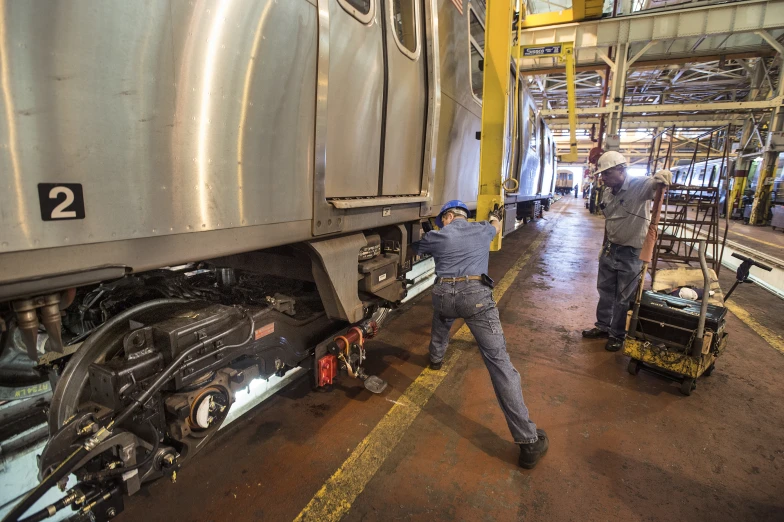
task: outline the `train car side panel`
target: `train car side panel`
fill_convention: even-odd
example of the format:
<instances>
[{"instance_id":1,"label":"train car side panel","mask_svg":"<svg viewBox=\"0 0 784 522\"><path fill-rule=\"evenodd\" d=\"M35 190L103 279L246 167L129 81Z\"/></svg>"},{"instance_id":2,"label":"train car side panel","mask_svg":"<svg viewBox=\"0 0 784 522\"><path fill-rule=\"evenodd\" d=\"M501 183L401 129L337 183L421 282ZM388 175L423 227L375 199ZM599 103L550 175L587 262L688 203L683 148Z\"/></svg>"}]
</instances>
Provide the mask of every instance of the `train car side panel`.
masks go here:
<instances>
[{"instance_id":1,"label":"train car side panel","mask_svg":"<svg viewBox=\"0 0 784 522\"><path fill-rule=\"evenodd\" d=\"M470 206L475 206L478 192L479 140L455 140L454 136L472 136L481 130L481 120L446 95L442 99L441 108L437 168L434 191L433 209L436 213L444 203L452 199L461 199Z\"/></svg>"},{"instance_id":2,"label":"train car side panel","mask_svg":"<svg viewBox=\"0 0 784 522\"><path fill-rule=\"evenodd\" d=\"M433 194L433 208L436 212L443 203L452 199L463 199L470 207L476 204L478 189L480 143L475 136L481 129L481 106L472 93L469 30L469 16L476 16L472 9L465 9L462 16L450 0L439 0L439 42L441 73L441 110L438 137L436 172Z\"/></svg>"},{"instance_id":3,"label":"train car side panel","mask_svg":"<svg viewBox=\"0 0 784 522\"><path fill-rule=\"evenodd\" d=\"M521 141L523 158L520 164L518 193L523 197L537 195L539 184L539 153L541 146L540 134L536 115L537 109L527 89L523 88L521 92L520 109L520 117L522 124L522 132Z\"/></svg>"},{"instance_id":4,"label":"train car side panel","mask_svg":"<svg viewBox=\"0 0 784 522\"><path fill-rule=\"evenodd\" d=\"M4 48L7 87L1 99L5 123L0 126L0 161L4 173L0 198L2 238L0 253L214 230L250 225L309 219L312 211L309 198L300 197L311 192L315 86L316 8L306 0L238 2L212 6L182 2L143 4L120 1L94 2L69 0L43 5L18 0L6 6ZM46 210L39 201L53 204Z\"/></svg>"}]
</instances>

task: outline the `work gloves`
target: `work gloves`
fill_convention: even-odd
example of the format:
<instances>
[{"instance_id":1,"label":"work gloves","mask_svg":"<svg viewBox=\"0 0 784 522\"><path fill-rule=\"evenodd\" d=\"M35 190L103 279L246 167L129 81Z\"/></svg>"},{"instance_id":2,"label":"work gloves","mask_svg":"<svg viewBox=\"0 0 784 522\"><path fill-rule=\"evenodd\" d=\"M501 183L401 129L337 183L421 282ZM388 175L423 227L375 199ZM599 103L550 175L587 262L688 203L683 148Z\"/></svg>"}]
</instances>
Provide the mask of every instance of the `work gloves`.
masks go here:
<instances>
[{"instance_id":1,"label":"work gloves","mask_svg":"<svg viewBox=\"0 0 784 522\"><path fill-rule=\"evenodd\" d=\"M501 221L503 217L503 208L496 207L494 210L490 211L488 219L491 220L494 218L498 220L499 221Z\"/></svg>"},{"instance_id":2,"label":"work gloves","mask_svg":"<svg viewBox=\"0 0 784 522\"><path fill-rule=\"evenodd\" d=\"M653 176L653 180L666 186L671 185L672 181L672 175L671 170L663 169L656 172Z\"/></svg>"}]
</instances>

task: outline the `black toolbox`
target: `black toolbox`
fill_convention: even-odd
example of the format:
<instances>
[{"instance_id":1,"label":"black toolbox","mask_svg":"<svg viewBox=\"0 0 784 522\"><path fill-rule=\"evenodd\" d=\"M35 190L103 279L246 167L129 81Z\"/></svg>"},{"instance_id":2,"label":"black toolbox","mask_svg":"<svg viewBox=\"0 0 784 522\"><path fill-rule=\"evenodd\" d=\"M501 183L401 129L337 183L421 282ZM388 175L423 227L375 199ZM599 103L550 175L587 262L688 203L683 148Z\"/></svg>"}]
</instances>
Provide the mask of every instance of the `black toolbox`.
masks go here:
<instances>
[{"instance_id":1,"label":"black toolbox","mask_svg":"<svg viewBox=\"0 0 784 522\"><path fill-rule=\"evenodd\" d=\"M700 314L701 302L649 291L645 291L642 296L636 332L630 334L640 340L662 341L671 346L689 350L692 340L696 334ZM727 309L725 307L708 304L705 323L705 330L720 333L724 328Z\"/></svg>"}]
</instances>

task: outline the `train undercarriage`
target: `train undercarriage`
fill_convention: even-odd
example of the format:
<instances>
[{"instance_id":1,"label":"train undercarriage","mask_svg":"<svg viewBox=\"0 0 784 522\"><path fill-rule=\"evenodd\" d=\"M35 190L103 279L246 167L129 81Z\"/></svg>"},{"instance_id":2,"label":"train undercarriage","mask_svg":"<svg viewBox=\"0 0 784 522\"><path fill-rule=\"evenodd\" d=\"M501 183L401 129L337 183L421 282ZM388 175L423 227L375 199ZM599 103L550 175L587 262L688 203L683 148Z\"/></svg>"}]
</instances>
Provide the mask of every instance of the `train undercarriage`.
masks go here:
<instances>
[{"instance_id":1,"label":"train undercarriage","mask_svg":"<svg viewBox=\"0 0 784 522\"><path fill-rule=\"evenodd\" d=\"M13 419L20 430L43 420L49 438L38 459L39 483L3 520L41 520L70 505L76 512L75 520L109 520L122 511L124 497L136 493L144 483L175 473L206 445L224 423L237 395L259 379L283 376L294 368L310 370L314 388L327 388L344 373L375 394L383 391L387 383L364 372L365 340L373 337L390 309L406 295L405 275L413 260L406 255L407 229L401 225L377 233L355 234L313 244L294 245L128 275L122 278L9 302L3 313L0 365L0 389L28 394L29 409ZM64 497L30 517L21 518L41 494L57 485L66 492ZM348 274L354 290L347 299L335 274ZM67 489L70 474L75 474L79 484Z\"/></svg>"}]
</instances>

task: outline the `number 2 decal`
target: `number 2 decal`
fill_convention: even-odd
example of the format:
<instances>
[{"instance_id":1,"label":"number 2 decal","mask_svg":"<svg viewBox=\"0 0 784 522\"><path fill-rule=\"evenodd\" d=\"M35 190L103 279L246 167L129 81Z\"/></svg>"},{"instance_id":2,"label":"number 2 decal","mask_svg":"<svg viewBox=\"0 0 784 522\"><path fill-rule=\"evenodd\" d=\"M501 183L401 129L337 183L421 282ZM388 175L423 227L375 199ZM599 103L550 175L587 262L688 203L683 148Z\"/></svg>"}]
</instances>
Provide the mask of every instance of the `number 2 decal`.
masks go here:
<instances>
[{"instance_id":1,"label":"number 2 decal","mask_svg":"<svg viewBox=\"0 0 784 522\"><path fill-rule=\"evenodd\" d=\"M49 199L56 199L59 194L65 194L65 200L57 205L53 210L51 214L51 219L72 219L76 218L76 211L72 210L65 210L73 203L75 198L73 192L70 188L59 186L61 187L56 187L50 190L49 195Z\"/></svg>"},{"instance_id":2,"label":"number 2 decal","mask_svg":"<svg viewBox=\"0 0 784 522\"><path fill-rule=\"evenodd\" d=\"M85 219L85 208L82 185L75 183L39 183L38 188L39 200L42 220L47 221Z\"/></svg>"}]
</instances>

